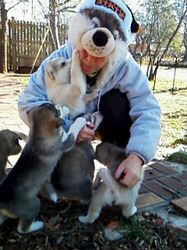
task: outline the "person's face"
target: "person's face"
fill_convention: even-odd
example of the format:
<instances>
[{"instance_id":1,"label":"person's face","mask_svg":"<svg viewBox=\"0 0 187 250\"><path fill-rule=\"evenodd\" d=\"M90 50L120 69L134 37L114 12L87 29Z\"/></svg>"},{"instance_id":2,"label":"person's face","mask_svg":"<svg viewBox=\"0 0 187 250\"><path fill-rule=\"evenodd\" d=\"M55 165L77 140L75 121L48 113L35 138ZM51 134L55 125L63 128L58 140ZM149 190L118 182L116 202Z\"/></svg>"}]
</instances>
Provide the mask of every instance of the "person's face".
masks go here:
<instances>
[{"instance_id":1,"label":"person's face","mask_svg":"<svg viewBox=\"0 0 187 250\"><path fill-rule=\"evenodd\" d=\"M82 49L80 50L79 50L81 65L82 72L87 75L88 75L97 71L101 69L107 62L107 58L105 57L95 57L89 54L88 53L86 50Z\"/></svg>"}]
</instances>

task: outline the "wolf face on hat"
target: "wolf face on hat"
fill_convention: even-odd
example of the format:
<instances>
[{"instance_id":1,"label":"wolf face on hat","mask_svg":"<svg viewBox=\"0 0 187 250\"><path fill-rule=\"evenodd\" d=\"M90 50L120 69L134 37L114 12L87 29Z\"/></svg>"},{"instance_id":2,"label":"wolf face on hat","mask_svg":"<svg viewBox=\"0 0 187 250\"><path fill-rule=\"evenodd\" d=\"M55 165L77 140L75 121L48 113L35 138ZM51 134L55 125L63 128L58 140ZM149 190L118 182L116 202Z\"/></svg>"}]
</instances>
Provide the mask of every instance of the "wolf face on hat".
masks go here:
<instances>
[{"instance_id":1,"label":"wolf face on hat","mask_svg":"<svg viewBox=\"0 0 187 250\"><path fill-rule=\"evenodd\" d=\"M109 60L118 60L127 50L127 48L134 38L134 34L138 32L140 28L139 24L136 22L132 13L128 6L121 0L86 0L80 7L80 11L73 17L68 33L71 43L73 47L77 47L78 50L84 49L90 54L96 57L103 57L107 56Z\"/></svg>"}]
</instances>

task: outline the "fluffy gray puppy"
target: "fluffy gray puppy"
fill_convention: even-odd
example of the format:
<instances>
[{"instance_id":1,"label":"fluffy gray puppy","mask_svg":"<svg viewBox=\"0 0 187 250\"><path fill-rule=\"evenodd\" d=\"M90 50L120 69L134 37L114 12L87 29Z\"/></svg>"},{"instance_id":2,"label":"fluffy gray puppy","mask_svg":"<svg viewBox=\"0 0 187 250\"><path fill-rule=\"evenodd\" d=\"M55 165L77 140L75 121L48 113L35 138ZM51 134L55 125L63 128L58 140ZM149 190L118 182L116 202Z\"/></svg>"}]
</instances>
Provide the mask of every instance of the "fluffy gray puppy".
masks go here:
<instances>
[{"instance_id":1,"label":"fluffy gray puppy","mask_svg":"<svg viewBox=\"0 0 187 250\"><path fill-rule=\"evenodd\" d=\"M95 153L93 148L90 142L84 142L77 144L75 144L71 151L67 152L68 153L63 154L55 169L51 176L50 181L43 186L40 194L44 197L55 202L60 198L64 198L72 200L76 200L80 201L84 203L88 203L91 199L92 195L92 190L93 190L92 186L94 174L94 159ZM87 124L89 127L89 122L95 123L94 131L96 130L101 122L103 117L100 112L96 112L92 114L88 114L84 116L87 120Z\"/></svg>"},{"instance_id":2,"label":"fluffy gray puppy","mask_svg":"<svg viewBox=\"0 0 187 250\"><path fill-rule=\"evenodd\" d=\"M26 135L22 134L24 133L15 132L7 129L5 130L1 130L0 133L0 182L6 175L5 169L7 164L8 158L8 156L12 155L16 155L20 153L22 149L20 143L19 145L19 140L26 140Z\"/></svg>"},{"instance_id":3,"label":"fluffy gray puppy","mask_svg":"<svg viewBox=\"0 0 187 250\"><path fill-rule=\"evenodd\" d=\"M92 183L94 175L94 161L93 163L94 155L94 150L89 142L83 142L79 144L75 144L71 151L68 152L63 155L57 165L57 166L52 174L51 178L51 182L55 188L58 198L59 199L63 197L70 200L77 200L86 203L90 201L92 196Z\"/></svg>"},{"instance_id":4,"label":"fluffy gray puppy","mask_svg":"<svg viewBox=\"0 0 187 250\"><path fill-rule=\"evenodd\" d=\"M112 177L114 173L121 162L125 157L125 149L120 148L108 142L104 142L97 146L96 151L96 158L103 164L107 166L107 169L103 168L100 169L96 177L94 184L95 191L92 197L87 216L80 216L79 221L83 223L93 223L99 216L102 209L105 205L120 205L122 209L123 216L127 217L131 216L137 212L137 209L135 205L136 200L138 196L138 191L140 187L141 183L143 179L143 167L142 172L141 180L132 188L128 188L122 185L116 180Z\"/></svg>"},{"instance_id":5,"label":"fluffy gray puppy","mask_svg":"<svg viewBox=\"0 0 187 250\"><path fill-rule=\"evenodd\" d=\"M0 185L0 225L8 218L19 218L19 224L17 228L19 233L27 233L39 230L45 225L42 221L34 221L40 209L40 201L37 196L38 193L42 186L53 171L62 153L68 151L73 147L76 138L73 133L66 135L64 141L64 134L67 134L62 130L61 126L64 122L55 106L50 104L44 104L44 105L31 109L28 114L28 119L30 127L30 131L26 145L23 150L21 155L16 164ZM76 135L81 128L85 125L85 119L79 118L74 126Z\"/></svg>"}]
</instances>

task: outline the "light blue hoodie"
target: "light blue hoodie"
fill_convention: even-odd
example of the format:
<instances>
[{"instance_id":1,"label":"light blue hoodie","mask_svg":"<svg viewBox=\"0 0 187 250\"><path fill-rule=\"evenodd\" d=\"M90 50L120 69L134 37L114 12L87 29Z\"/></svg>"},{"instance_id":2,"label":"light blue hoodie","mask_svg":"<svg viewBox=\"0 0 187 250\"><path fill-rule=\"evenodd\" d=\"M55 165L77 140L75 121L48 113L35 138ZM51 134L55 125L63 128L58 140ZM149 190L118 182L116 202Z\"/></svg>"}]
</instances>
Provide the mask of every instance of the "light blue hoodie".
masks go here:
<instances>
[{"instance_id":1,"label":"light blue hoodie","mask_svg":"<svg viewBox=\"0 0 187 250\"><path fill-rule=\"evenodd\" d=\"M149 162L153 157L155 153L161 133L160 116L160 108L157 101L149 87L149 83L147 77L143 74L138 65L129 53L128 54L125 59L114 73L112 77L107 78L107 71L105 77L106 83L99 93L99 97L94 100L87 105L87 112L92 112L98 109L101 96L113 88L116 88L125 93L130 103L130 116L133 122L130 131L130 138L126 148L126 154L134 153L143 159L144 163ZM42 63L37 72L31 75L28 86L22 93L19 99L18 106L20 116L23 121L28 124L26 112L35 106L38 106L50 101L47 96L44 76L45 66L48 61L54 58L59 57L70 58L72 54L71 46L67 45L54 52ZM67 131L72 121L65 119L66 124L63 128Z\"/></svg>"}]
</instances>

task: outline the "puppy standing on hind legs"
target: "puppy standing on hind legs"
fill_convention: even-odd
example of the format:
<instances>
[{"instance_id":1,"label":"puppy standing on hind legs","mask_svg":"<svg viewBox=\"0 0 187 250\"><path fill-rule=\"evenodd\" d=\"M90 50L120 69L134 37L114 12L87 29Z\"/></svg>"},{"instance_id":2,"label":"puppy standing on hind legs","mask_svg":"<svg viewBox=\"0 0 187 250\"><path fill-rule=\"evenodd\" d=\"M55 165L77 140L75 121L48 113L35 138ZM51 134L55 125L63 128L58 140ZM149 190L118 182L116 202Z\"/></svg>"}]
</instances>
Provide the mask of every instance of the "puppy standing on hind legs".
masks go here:
<instances>
[{"instance_id":1,"label":"puppy standing on hind legs","mask_svg":"<svg viewBox=\"0 0 187 250\"><path fill-rule=\"evenodd\" d=\"M85 113L85 103L83 99L86 92L86 80L85 76L82 72L80 62L79 53L77 49L73 49L72 59L56 58L48 62L45 69L45 78L47 90L48 99L55 104L59 104L63 106L67 106L70 111L69 115L72 120L79 115Z\"/></svg>"},{"instance_id":2,"label":"puppy standing on hind legs","mask_svg":"<svg viewBox=\"0 0 187 250\"><path fill-rule=\"evenodd\" d=\"M85 119L77 119L75 133L68 134L64 140L64 133L61 128L61 126L64 122L60 117L59 111L52 104L44 104L29 111L28 116L30 131L27 142L18 161L12 170L0 185L0 225L8 218L19 218L19 224L17 228L19 233L27 233L39 230L45 225L42 221L34 221L39 211L40 205L40 201L37 197L37 195L42 186L54 169L55 166L62 153L71 150L76 140L77 130L82 128L85 124Z\"/></svg>"},{"instance_id":3,"label":"puppy standing on hind legs","mask_svg":"<svg viewBox=\"0 0 187 250\"><path fill-rule=\"evenodd\" d=\"M141 183L143 179L143 167L141 173L141 180L132 188L128 188L121 185L118 181L114 179L113 175L120 163L124 158L125 154L125 150L107 142L104 142L97 146L96 151L96 157L99 161L107 166L107 169L100 169L96 177L94 184L94 188L96 188L92 197L87 216L80 216L79 221L83 223L92 223L99 217L102 207L106 205L120 205L122 209L123 216L127 218L133 215L138 211L135 205L136 200L138 196L138 191L140 187Z\"/></svg>"},{"instance_id":4,"label":"puppy standing on hind legs","mask_svg":"<svg viewBox=\"0 0 187 250\"><path fill-rule=\"evenodd\" d=\"M45 183L40 193L43 197L53 201L57 202L58 199L65 198L69 200L77 200L86 203L90 202L92 196L92 192L93 188L92 188L94 172L94 157L95 153L93 148L90 142L83 142L74 145L72 149L68 152L63 154L57 164L50 178L50 182ZM94 131L97 129L102 120L102 116L99 111L94 113L85 115L84 118L86 118L87 126L89 126L89 122L95 123Z\"/></svg>"}]
</instances>

